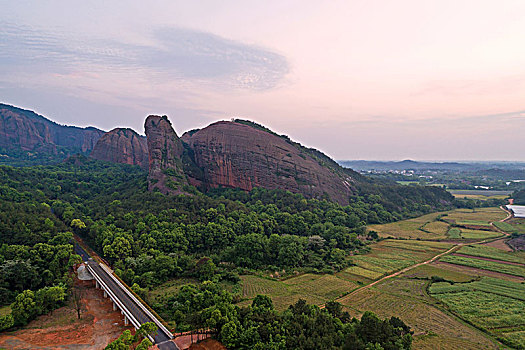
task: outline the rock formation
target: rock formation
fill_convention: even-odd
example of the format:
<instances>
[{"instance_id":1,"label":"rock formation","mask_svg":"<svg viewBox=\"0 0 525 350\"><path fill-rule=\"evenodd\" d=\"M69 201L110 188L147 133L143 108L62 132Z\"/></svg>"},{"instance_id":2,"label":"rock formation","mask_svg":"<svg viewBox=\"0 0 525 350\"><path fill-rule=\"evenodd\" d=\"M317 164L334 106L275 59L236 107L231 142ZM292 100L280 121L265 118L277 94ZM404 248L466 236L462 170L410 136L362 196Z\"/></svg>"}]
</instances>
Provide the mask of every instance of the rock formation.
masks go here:
<instances>
[{"instance_id":1,"label":"rock formation","mask_svg":"<svg viewBox=\"0 0 525 350\"><path fill-rule=\"evenodd\" d=\"M148 166L148 147L146 138L137 134L134 130L127 128L116 128L106 133L99 139L90 155L90 157L100 160L133 165L138 165L147 168Z\"/></svg>"},{"instance_id":2,"label":"rock formation","mask_svg":"<svg viewBox=\"0 0 525 350\"><path fill-rule=\"evenodd\" d=\"M105 132L92 127L86 128L59 125L31 111L25 110L4 104L0 104L0 147L11 149L20 149L26 151L39 151L53 153L61 152L66 156L76 153L86 153L92 150L98 140Z\"/></svg>"},{"instance_id":3,"label":"rock formation","mask_svg":"<svg viewBox=\"0 0 525 350\"><path fill-rule=\"evenodd\" d=\"M157 189L164 193L173 193L175 194L184 193L183 187L188 184L184 173L181 159L184 151L183 145L166 116L149 115L145 122L145 131L147 140L149 159L149 167L148 186L150 190Z\"/></svg>"},{"instance_id":4,"label":"rock formation","mask_svg":"<svg viewBox=\"0 0 525 350\"><path fill-rule=\"evenodd\" d=\"M302 194L309 198L316 198L327 197L342 204L347 204L354 191L352 177L329 158L320 152L305 148L283 136L279 136L261 126L250 122L240 121L231 122L221 121L195 132L183 134L182 140L193 150L195 164L203 170L203 179L199 179L207 186L212 187L222 186L250 190L255 187L261 187L269 189L281 189Z\"/></svg>"}]
</instances>

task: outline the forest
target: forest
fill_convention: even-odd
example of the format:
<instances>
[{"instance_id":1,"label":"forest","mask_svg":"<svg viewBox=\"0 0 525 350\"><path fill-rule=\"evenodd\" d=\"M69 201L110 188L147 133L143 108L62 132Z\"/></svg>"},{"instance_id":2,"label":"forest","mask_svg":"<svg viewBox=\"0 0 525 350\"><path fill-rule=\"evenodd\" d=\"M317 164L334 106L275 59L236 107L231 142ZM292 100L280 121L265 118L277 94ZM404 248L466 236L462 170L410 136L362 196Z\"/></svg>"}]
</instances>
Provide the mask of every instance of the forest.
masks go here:
<instances>
[{"instance_id":1,"label":"forest","mask_svg":"<svg viewBox=\"0 0 525 350\"><path fill-rule=\"evenodd\" d=\"M64 304L71 290L71 267L81 260L73 253L72 236L78 235L112 266L117 274L138 293L171 279L183 276L200 279L204 285L189 287L193 294L221 282L237 282L240 274L247 274L260 270L282 270L318 273L334 273L348 266L348 255L366 252L368 243L378 239L377 235L365 233L367 224L388 222L450 207L442 203L435 189L421 189L384 183L380 187L371 183L352 198L350 205L342 206L327 200L307 199L301 195L279 190L254 189L250 192L220 188L204 192L191 188L192 195L169 196L147 190L147 173L139 167L107 163L77 156L57 165L19 168L0 165L0 271L0 301L2 305L11 304L12 313L2 318L2 329L23 325L36 317ZM235 320L215 324L220 330L221 339L234 348L252 348L240 334L246 332L246 339L257 339L248 334L258 328L264 349L274 342L284 344L301 340L311 323L321 322L338 334L333 340L335 349L347 344L382 344L384 348L408 348L408 339L392 347L385 345L391 340L380 340L358 335L359 321L328 313L307 305L296 305L281 315L268 306L264 308L255 305L245 310L233 306L229 292L212 290L214 294L226 295L227 309L235 310ZM174 308L175 303L167 301L167 310L180 321L178 328L193 325L184 321L196 312L202 312L204 308L184 309ZM264 337L269 320L283 325L283 330L271 330L277 338ZM381 321L371 316L377 327L392 327L398 330L397 320ZM406 331L398 333L399 340L410 333ZM214 306L217 311L221 303Z\"/></svg>"}]
</instances>

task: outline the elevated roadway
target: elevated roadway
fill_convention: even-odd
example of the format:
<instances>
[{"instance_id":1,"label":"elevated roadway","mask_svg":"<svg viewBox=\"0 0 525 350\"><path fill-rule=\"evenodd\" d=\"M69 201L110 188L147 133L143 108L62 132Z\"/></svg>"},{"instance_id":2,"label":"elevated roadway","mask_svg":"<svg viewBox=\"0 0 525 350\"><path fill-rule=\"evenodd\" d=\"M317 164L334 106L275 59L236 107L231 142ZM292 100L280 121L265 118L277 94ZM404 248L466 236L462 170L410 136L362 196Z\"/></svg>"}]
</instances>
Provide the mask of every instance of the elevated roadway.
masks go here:
<instances>
[{"instance_id":1,"label":"elevated roadway","mask_svg":"<svg viewBox=\"0 0 525 350\"><path fill-rule=\"evenodd\" d=\"M111 270L105 264L94 261L84 249L75 243L75 252L80 255L86 264L87 269L95 279L97 288L101 288L104 292L104 296L109 297L113 302L113 306L114 310L119 309L124 317L124 321L126 325L130 323L137 329L143 324L147 322L152 322L157 325L158 331L153 337L149 337L151 341L155 344L162 350L179 350L175 343L172 342L173 336L169 330L120 282L113 274Z\"/></svg>"}]
</instances>

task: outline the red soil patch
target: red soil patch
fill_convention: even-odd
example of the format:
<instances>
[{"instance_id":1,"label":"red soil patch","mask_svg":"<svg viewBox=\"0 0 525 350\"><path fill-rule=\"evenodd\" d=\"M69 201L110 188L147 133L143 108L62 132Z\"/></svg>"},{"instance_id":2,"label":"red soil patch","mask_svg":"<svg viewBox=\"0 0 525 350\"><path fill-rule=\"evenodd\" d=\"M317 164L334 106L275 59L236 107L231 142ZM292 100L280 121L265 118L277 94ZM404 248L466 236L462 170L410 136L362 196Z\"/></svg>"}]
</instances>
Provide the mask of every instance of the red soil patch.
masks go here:
<instances>
[{"instance_id":1,"label":"red soil patch","mask_svg":"<svg viewBox=\"0 0 525 350\"><path fill-rule=\"evenodd\" d=\"M479 260L489 261L494 262L511 265L520 266L525 266L525 264L521 263L504 261L502 260L494 259L485 257L481 257L464 254L458 253L453 253L455 254L451 254L451 255L469 258L471 258Z\"/></svg>"},{"instance_id":2,"label":"red soil patch","mask_svg":"<svg viewBox=\"0 0 525 350\"><path fill-rule=\"evenodd\" d=\"M94 281L76 281L77 285L84 291L83 300L84 308L79 321L74 309L68 306L55 310L51 314L42 316L31 322L24 328L16 331L0 334L0 348L14 349L18 350L31 349L104 349L107 344L119 337L124 330L131 328L123 326L123 319L119 311L113 311L111 301L103 297L103 292L94 288Z\"/></svg>"},{"instance_id":3,"label":"red soil patch","mask_svg":"<svg viewBox=\"0 0 525 350\"><path fill-rule=\"evenodd\" d=\"M210 335L205 334L201 334L199 335L195 334L193 335L182 335L175 338L174 341L179 348L180 350L193 349L191 344L195 345L194 343L201 341L202 344L205 340L202 340L210 337Z\"/></svg>"},{"instance_id":4,"label":"red soil patch","mask_svg":"<svg viewBox=\"0 0 525 350\"><path fill-rule=\"evenodd\" d=\"M505 243L508 238L505 238L501 239L490 242L483 244L484 245L506 251L510 252L513 251L512 248L511 248Z\"/></svg>"},{"instance_id":5,"label":"red soil patch","mask_svg":"<svg viewBox=\"0 0 525 350\"><path fill-rule=\"evenodd\" d=\"M207 339L197 344L194 344L188 349L193 350L227 350L227 348L222 344L216 340L212 339Z\"/></svg>"}]
</instances>

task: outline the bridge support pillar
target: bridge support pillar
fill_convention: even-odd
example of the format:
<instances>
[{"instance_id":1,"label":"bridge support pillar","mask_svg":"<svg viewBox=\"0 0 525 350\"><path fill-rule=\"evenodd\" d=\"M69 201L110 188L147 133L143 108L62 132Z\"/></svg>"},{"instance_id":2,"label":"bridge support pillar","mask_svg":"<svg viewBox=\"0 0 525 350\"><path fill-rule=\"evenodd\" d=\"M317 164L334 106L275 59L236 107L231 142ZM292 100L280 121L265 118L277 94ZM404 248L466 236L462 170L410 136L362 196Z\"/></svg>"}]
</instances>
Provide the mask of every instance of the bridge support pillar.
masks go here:
<instances>
[{"instance_id":1,"label":"bridge support pillar","mask_svg":"<svg viewBox=\"0 0 525 350\"><path fill-rule=\"evenodd\" d=\"M127 326L128 324L128 319L125 315L124 317L124 325Z\"/></svg>"},{"instance_id":2,"label":"bridge support pillar","mask_svg":"<svg viewBox=\"0 0 525 350\"><path fill-rule=\"evenodd\" d=\"M107 296L108 296L106 291L104 289L104 297L107 298Z\"/></svg>"},{"instance_id":3,"label":"bridge support pillar","mask_svg":"<svg viewBox=\"0 0 525 350\"><path fill-rule=\"evenodd\" d=\"M96 284L95 286L97 290L98 289L100 288L99 284L97 280L95 280Z\"/></svg>"},{"instance_id":4,"label":"bridge support pillar","mask_svg":"<svg viewBox=\"0 0 525 350\"><path fill-rule=\"evenodd\" d=\"M115 302L113 302L113 311L116 311L117 310L117 306Z\"/></svg>"}]
</instances>

